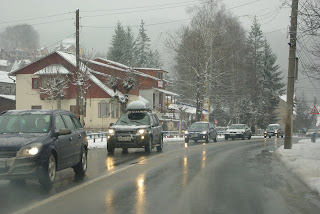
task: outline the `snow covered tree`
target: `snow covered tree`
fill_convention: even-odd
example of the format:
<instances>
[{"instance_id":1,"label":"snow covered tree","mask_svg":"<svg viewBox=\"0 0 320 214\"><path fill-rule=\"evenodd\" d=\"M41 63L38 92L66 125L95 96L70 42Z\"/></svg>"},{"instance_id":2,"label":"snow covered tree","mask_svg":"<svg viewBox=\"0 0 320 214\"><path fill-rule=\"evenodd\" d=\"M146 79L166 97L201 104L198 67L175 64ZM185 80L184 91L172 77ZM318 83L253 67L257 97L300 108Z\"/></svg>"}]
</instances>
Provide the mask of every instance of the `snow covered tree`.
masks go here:
<instances>
[{"instance_id":1,"label":"snow covered tree","mask_svg":"<svg viewBox=\"0 0 320 214\"><path fill-rule=\"evenodd\" d=\"M161 67L161 63L159 55L160 54L156 51L152 51L150 41L151 43L151 40L148 36L144 27L144 22L145 21L141 20L140 29L139 27L139 32L135 41L135 49L136 67Z\"/></svg>"},{"instance_id":2,"label":"snow covered tree","mask_svg":"<svg viewBox=\"0 0 320 214\"><path fill-rule=\"evenodd\" d=\"M305 95L303 94L302 96L297 98L296 109L296 114L294 118L293 123L294 128L296 131L304 129L309 129L311 126L313 119L311 114L310 113L311 107L307 105L307 103L305 99Z\"/></svg>"},{"instance_id":3,"label":"snow covered tree","mask_svg":"<svg viewBox=\"0 0 320 214\"><path fill-rule=\"evenodd\" d=\"M66 94L66 91L69 87L69 83L70 75L64 67L60 64L52 64L48 66L47 66L41 70L37 73L40 77L40 82L39 93L41 94L45 94L49 100L56 100L57 104L57 109L61 109L61 103L64 98Z\"/></svg>"}]
</instances>

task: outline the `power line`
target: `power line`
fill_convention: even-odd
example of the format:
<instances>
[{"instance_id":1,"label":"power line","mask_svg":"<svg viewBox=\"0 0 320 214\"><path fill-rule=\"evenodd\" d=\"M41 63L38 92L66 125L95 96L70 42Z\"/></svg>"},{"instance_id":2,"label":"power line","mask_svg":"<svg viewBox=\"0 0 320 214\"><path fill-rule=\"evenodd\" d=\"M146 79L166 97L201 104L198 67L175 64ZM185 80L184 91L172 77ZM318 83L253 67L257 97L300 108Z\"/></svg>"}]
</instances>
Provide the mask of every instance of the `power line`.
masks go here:
<instances>
[{"instance_id":1,"label":"power line","mask_svg":"<svg viewBox=\"0 0 320 214\"><path fill-rule=\"evenodd\" d=\"M20 22L24 21L22 22L33 20L47 18L55 17L65 15L72 13L75 13L73 12L68 12L66 13L55 14L53 15L43 16L31 18L17 20L2 22L0 22L0 25L4 24L13 23Z\"/></svg>"}]
</instances>

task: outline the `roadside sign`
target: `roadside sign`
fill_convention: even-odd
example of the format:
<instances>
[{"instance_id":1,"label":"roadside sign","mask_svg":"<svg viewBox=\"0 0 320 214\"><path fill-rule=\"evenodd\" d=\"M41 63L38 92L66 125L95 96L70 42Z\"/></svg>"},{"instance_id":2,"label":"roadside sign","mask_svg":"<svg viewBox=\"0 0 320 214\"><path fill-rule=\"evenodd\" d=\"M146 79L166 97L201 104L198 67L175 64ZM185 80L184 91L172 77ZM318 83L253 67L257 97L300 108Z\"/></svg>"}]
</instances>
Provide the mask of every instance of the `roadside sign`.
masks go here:
<instances>
[{"instance_id":1,"label":"roadside sign","mask_svg":"<svg viewBox=\"0 0 320 214\"><path fill-rule=\"evenodd\" d=\"M215 126L216 124L217 126L218 120L215 120L214 124L215 122Z\"/></svg>"},{"instance_id":2,"label":"roadside sign","mask_svg":"<svg viewBox=\"0 0 320 214\"><path fill-rule=\"evenodd\" d=\"M319 114L319 112L316 107L317 106L314 106L310 113L311 114Z\"/></svg>"}]
</instances>

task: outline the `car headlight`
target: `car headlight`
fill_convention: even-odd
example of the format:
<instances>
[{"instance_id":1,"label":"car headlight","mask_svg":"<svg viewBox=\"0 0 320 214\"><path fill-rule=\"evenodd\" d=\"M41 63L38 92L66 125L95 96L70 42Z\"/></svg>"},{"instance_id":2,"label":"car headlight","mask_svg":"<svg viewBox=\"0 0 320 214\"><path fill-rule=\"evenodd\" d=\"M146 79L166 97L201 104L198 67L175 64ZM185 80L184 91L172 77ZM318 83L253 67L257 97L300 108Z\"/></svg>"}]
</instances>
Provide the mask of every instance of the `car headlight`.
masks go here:
<instances>
[{"instance_id":1,"label":"car headlight","mask_svg":"<svg viewBox=\"0 0 320 214\"><path fill-rule=\"evenodd\" d=\"M278 133L277 129L276 131L275 129L274 133Z\"/></svg>"},{"instance_id":2,"label":"car headlight","mask_svg":"<svg viewBox=\"0 0 320 214\"><path fill-rule=\"evenodd\" d=\"M18 157L27 157L34 156L38 155L41 149L43 144L41 143L34 143L27 145L23 147L18 151L17 156Z\"/></svg>"},{"instance_id":3,"label":"car headlight","mask_svg":"<svg viewBox=\"0 0 320 214\"><path fill-rule=\"evenodd\" d=\"M137 134L142 135L146 133L146 129L138 129Z\"/></svg>"},{"instance_id":4,"label":"car headlight","mask_svg":"<svg viewBox=\"0 0 320 214\"><path fill-rule=\"evenodd\" d=\"M113 129L108 129L108 134L110 135L114 135L115 134L115 130Z\"/></svg>"},{"instance_id":5,"label":"car headlight","mask_svg":"<svg viewBox=\"0 0 320 214\"><path fill-rule=\"evenodd\" d=\"M202 131L202 134L207 134L207 131Z\"/></svg>"},{"instance_id":6,"label":"car headlight","mask_svg":"<svg viewBox=\"0 0 320 214\"><path fill-rule=\"evenodd\" d=\"M189 132L187 130L183 133L188 134L189 134Z\"/></svg>"}]
</instances>

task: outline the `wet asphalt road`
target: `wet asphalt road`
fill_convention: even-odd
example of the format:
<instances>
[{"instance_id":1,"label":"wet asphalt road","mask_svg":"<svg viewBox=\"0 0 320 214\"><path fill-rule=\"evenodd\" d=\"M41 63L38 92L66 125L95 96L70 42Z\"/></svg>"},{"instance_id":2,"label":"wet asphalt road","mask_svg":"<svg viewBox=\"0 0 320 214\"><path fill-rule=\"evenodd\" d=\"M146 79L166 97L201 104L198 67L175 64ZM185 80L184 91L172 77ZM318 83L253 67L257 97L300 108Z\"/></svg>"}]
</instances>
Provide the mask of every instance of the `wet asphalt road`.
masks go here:
<instances>
[{"instance_id":1,"label":"wet asphalt road","mask_svg":"<svg viewBox=\"0 0 320 214\"><path fill-rule=\"evenodd\" d=\"M151 155L145 155L143 150L129 150L129 154L121 154L121 150L117 151L114 156L108 156L105 149L90 150L88 159L89 163L87 176L82 180L75 178L72 170L66 170L59 172L56 182L52 190L48 193L41 191L40 186L37 182L29 181L23 186L14 186L5 181L0 181L0 213L11 213L18 210L22 213L175 213L235 213L239 214L260 213L320 213L320 198L286 170L272 153L283 143L283 139L261 139L241 140L229 141L221 140L216 143L203 144L199 143L195 144L191 142L187 145L181 142L166 142L163 153L158 153L153 150Z\"/></svg>"}]
</instances>

